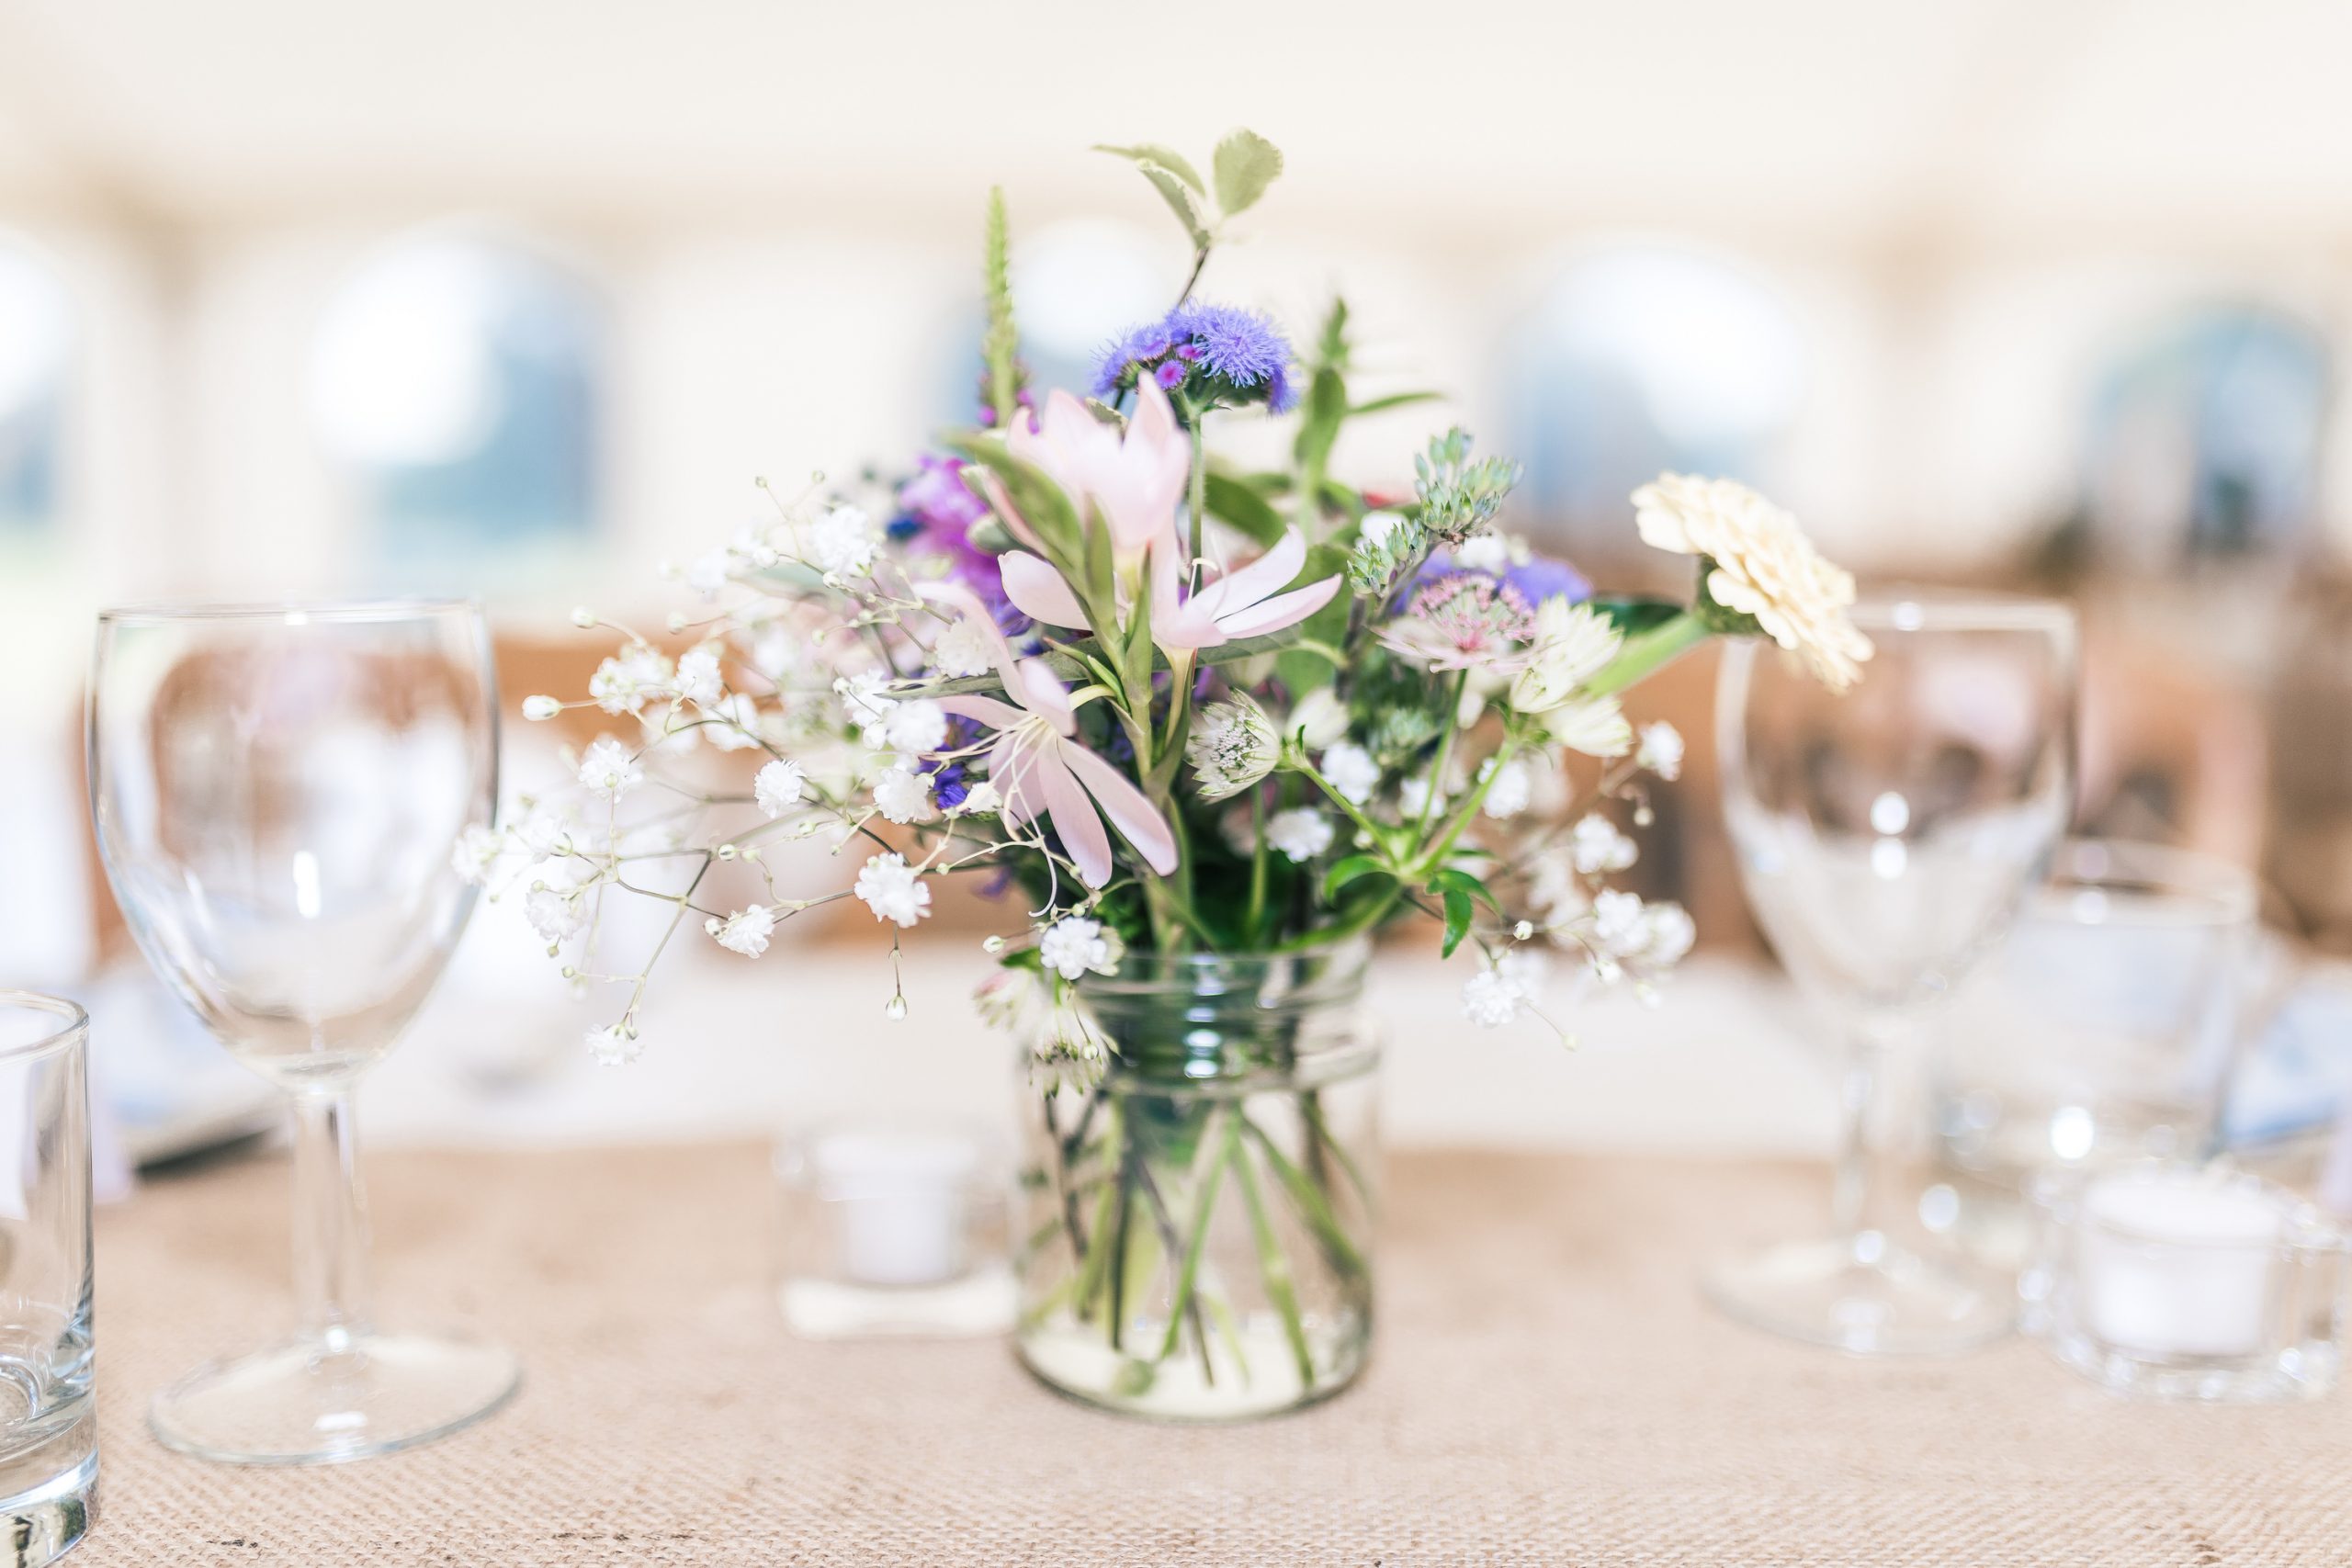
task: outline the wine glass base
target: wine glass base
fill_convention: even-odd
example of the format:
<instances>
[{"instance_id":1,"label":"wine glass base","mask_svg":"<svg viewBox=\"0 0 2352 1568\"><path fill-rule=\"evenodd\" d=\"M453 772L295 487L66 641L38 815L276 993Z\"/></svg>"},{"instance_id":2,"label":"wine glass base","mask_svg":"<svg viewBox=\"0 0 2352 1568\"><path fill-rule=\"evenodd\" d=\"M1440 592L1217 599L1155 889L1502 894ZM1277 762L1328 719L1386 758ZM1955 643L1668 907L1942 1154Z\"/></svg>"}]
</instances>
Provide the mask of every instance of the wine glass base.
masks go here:
<instances>
[{"instance_id":1,"label":"wine glass base","mask_svg":"<svg viewBox=\"0 0 2352 1568\"><path fill-rule=\"evenodd\" d=\"M365 1458L422 1444L469 1425L503 1404L519 1384L519 1364L503 1348L455 1337L365 1332L283 1344L230 1360L205 1364L157 1393L150 1408L150 1429L165 1447L217 1461L262 1465L322 1464Z\"/></svg>"},{"instance_id":2,"label":"wine glass base","mask_svg":"<svg viewBox=\"0 0 2352 1568\"><path fill-rule=\"evenodd\" d=\"M2015 1325L2015 1289L2006 1279L1962 1260L1928 1257L1873 1231L1851 1237L1782 1244L1719 1262L1702 1280L1705 1294L1715 1306L1742 1323L1792 1338L1861 1355L1951 1355L1971 1350L2007 1336Z\"/></svg>"}]
</instances>

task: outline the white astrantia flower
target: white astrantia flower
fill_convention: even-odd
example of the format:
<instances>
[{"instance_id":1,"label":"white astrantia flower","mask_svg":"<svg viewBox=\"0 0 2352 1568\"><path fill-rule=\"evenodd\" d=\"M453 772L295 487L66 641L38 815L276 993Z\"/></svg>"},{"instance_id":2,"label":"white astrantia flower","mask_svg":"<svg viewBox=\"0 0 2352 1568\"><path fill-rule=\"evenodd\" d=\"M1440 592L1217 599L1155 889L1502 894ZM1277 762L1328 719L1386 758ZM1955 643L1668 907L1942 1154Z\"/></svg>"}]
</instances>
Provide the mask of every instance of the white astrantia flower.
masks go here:
<instances>
[{"instance_id":1,"label":"white astrantia flower","mask_svg":"<svg viewBox=\"0 0 2352 1568\"><path fill-rule=\"evenodd\" d=\"M718 750L730 751L752 749L761 744L758 732L759 716L755 704L747 694L736 693L707 706L706 713L716 722L704 727L699 732Z\"/></svg>"},{"instance_id":2,"label":"white astrantia flower","mask_svg":"<svg viewBox=\"0 0 2352 1568\"><path fill-rule=\"evenodd\" d=\"M1379 764L1367 750L1358 745L1344 741L1330 746L1323 754L1317 770L1336 792L1351 803L1360 806L1367 803L1377 791L1383 773Z\"/></svg>"},{"instance_id":3,"label":"white astrantia flower","mask_svg":"<svg viewBox=\"0 0 2352 1568\"><path fill-rule=\"evenodd\" d=\"M1482 803L1482 810L1487 817L1498 821L1507 821L1523 813L1532 801L1533 775L1525 762L1514 759L1495 771Z\"/></svg>"},{"instance_id":4,"label":"white astrantia flower","mask_svg":"<svg viewBox=\"0 0 2352 1568\"><path fill-rule=\"evenodd\" d=\"M720 659L718 650L709 645L703 645L688 650L677 661L674 684L678 694L696 704L707 705L717 702L722 694L723 684Z\"/></svg>"},{"instance_id":5,"label":"white astrantia flower","mask_svg":"<svg viewBox=\"0 0 2352 1568\"><path fill-rule=\"evenodd\" d=\"M994 628L983 626L978 617L969 615L958 617L936 639L931 650L933 667L941 673L952 677L966 677L985 674L992 668L997 637Z\"/></svg>"},{"instance_id":6,"label":"white astrantia flower","mask_svg":"<svg viewBox=\"0 0 2352 1568\"><path fill-rule=\"evenodd\" d=\"M807 788L806 772L798 762L789 760L774 760L763 765L754 777L754 795L757 806L772 821L804 799Z\"/></svg>"},{"instance_id":7,"label":"white astrantia flower","mask_svg":"<svg viewBox=\"0 0 2352 1568\"><path fill-rule=\"evenodd\" d=\"M1853 576L1821 558L1792 515L1736 481L1668 474L1633 492L1637 526L1645 542L1662 549L1700 558L1708 563L1704 584L1708 596L1723 607L1751 617L1780 646L1800 656L1822 682L1838 692L1854 685L1873 649L1848 616L1856 596Z\"/></svg>"},{"instance_id":8,"label":"white astrantia flower","mask_svg":"<svg viewBox=\"0 0 2352 1568\"><path fill-rule=\"evenodd\" d=\"M1092 918L1072 917L1055 921L1038 939L1038 956L1045 967L1060 975L1065 980L1077 981L1089 972L1108 976L1115 973L1124 950L1119 935Z\"/></svg>"},{"instance_id":9,"label":"white astrantia flower","mask_svg":"<svg viewBox=\"0 0 2352 1568\"><path fill-rule=\"evenodd\" d=\"M593 794L616 802L644 782L643 770L625 744L610 737L601 737L588 747L582 759L578 773L579 783Z\"/></svg>"},{"instance_id":10,"label":"white astrantia flower","mask_svg":"<svg viewBox=\"0 0 2352 1568\"><path fill-rule=\"evenodd\" d=\"M605 659L591 679L588 690L599 707L610 715L636 714L650 697L668 691L672 672L667 659L646 644L631 644L618 655Z\"/></svg>"},{"instance_id":11,"label":"white astrantia flower","mask_svg":"<svg viewBox=\"0 0 2352 1568\"><path fill-rule=\"evenodd\" d=\"M723 919L714 917L706 921L706 931L722 947L748 957L758 957L765 952L776 923L775 912L755 902L741 911L732 913Z\"/></svg>"},{"instance_id":12,"label":"white astrantia flower","mask_svg":"<svg viewBox=\"0 0 2352 1568\"><path fill-rule=\"evenodd\" d=\"M1514 710L1529 714L1544 713L1564 705L1615 657L1623 640L1612 622L1588 605L1568 604L1563 597L1546 598L1536 611L1533 647L1528 664L1512 681L1510 698Z\"/></svg>"},{"instance_id":13,"label":"white astrantia flower","mask_svg":"<svg viewBox=\"0 0 2352 1568\"><path fill-rule=\"evenodd\" d=\"M854 505L836 506L809 526L808 533L809 558L821 570L845 578L865 577L871 570L881 538L865 513Z\"/></svg>"},{"instance_id":14,"label":"white astrantia flower","mask_svg":"<svg viewBox=\"0 0 2352 1568\"><path fill-rule=\"evenodd\" d=\"M529 923L541 938L549 942L560 942L578 933L586 925L586 901L577 886L549 885L535 888L526 899L525 911Z\"/></svg>"},{"instance_id":15,"label":"white astrantia flower","mask_svg":"<svg viewBox=\"0 0 2352 1568\"><path fill-rule=\"evenodd\" d=\"M1645 725L1639 731L1635 764L1670 783L1679 778L1685 752L1684 741L1679 731L1669 723L1659 721Z\"/></svg>"},{"instance_id":16,"label":"white astrantia flower","mask_svg":"<svg viewBox=\"0 0 2352 1568\"><path fill-rule=\"evenodd\" d=\"M1042 982L1031 969L1018 967L999 967L981 982L974 993L974 1009L985 1025L1010 1032L1025 1032L1044 1001Z\"/></svg>"},{"instance_id":17,"label":"white astrantia flower","mask_svg":"<svg viewBox=\"0 0 2352 1568\"><path fill-rule=\"evenodd\" d=\"M877 920L893 922L904 929L913 927L930 911L931 891L902 854L892 852L873 855L860 871L852 891L873 911Z\"/></svg>"},{"instance_id":18,"label":"white astrantia flower","mask_svg":"<svg viewBox=\"0 0 2352 1568\"><path fill-rule=\"evenodd\" d=\"M562 711L563 705L560 700L550 695L534 694L525 698L520 707L525 719L534 721L543 721L554 718Z\"/></svg>"},{"instance_id":19,"label":"white astrantia flower","mask_svg":"<svg viewBox=\"0 0 2352 1568\"><path fill-rule=\"evenodd\" d=\"M1331 687L1323 685L1307 694L1292 707L1282 730L1285 739L1295 739L1309 752L1324 750L1341 742L1347 735L1350 720L1349 710Z\"/></svg>"},{"instance_id":20,"label":"white astrantia flower","mask_svg":"<svg viewBox=\"0 0 2352 1568\"><path fill-rule=\"evenodd\" d=\"M1194 717L1186 744L1186 755L1193 767L1200 798L1211 802L1227 798L1262 781L1280 760L1281 743L1272 724L1261 706L1248 694L1237 694L1232 700L1206 705Z\"/></svg>"},{"instance_id":21,"label":"white astrantia flower","mask_svg":"<svg viewBox=\"0 0 2352 1568\"><path fill-rule=\"evenodd\" d=\"M939 751L944 745L948 735L948 715L938 702L928 699L915 699L899 702L885 716L880 727L888 748L903 753L924 754Z\"/></svg>"},{"instance_id":22,"label":"white astrantia flower","mask_svg":"<svg viewBox=\"0 0 2352 1568\"><path fill-rule=\"evenodd\" d=\"M635 1060L641 1053L641 1043L627 1021L605 1028L587 1031L582 1043L599 1064L610 1066L624 1066Z\"/></svg>"},{"instance_id":23,"label":"white astrantia flower","mask_svg":"<svg viewBox=\"0 0 2352 1568\"><path fill-rule=\"evenodd\" d=\"M1268 819L1265 830L1266 844L1295 863L1305 863L1329 850L1335 837L1331 820L1320 811L1303 807L1276 812Z\"/></svg>"},{"instance_id":24,"label":"white astrantia flower","mask_svg":"<svg viewBox=\"0 0 2352 1568\"><path fill-rule=\"evenodd\" d=\"M1618 698L1612 695L1572 701L1541 714L1538 721L1554 742L1584 754L1600 758L1616 758L1634 749L1634 740L1632 727L1623 715Z\"/></svg>"},{"instance_id":25,"label":"white astrantia flower","mask_svg":"<svg viewBox=\"0 0 2352 1568\"><path fill-rule=\"evenodd\" d=\"M1572 863L1578 873L1588 876L1606 874L1630 867L1637 858L1638 847L1606 817L1595 812L1579 818L1571 829L1568 849Z\"/></svg>"},{"instance_id":26,"label":"white astrantia flower","mask_svg":"<svg viewBox=\"0 0 2352 1568\"><path fill-rule=\"evenodd\" d=\"M933 821L938 814L932 799L936 780L930 774L900 767L885 770L872 788L876 808L891 822L903 825Z\"/></svg>"}]
</instances>

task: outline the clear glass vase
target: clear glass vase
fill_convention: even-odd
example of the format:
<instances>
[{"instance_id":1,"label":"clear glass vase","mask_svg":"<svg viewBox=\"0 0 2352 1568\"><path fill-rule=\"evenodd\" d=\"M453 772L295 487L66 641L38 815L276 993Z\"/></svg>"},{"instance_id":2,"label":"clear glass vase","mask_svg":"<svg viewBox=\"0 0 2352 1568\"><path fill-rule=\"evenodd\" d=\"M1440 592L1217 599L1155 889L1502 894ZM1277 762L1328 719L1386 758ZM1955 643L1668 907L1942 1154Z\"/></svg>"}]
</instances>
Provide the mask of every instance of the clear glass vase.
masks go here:
<instances>
[{"instance_id":1,"label":"clear glass vase","mask_svg":"<svg viewBox=\"0 0 2352 1568\"><path fill-rule=\"evenodd\" d=\"M1080 996L1114 1050L1111 1068L1091 1089L1065 1087L1042 1097L1026 1139L1017 1346L1026 1366L1052 1389L1098 1406L1167 1420L1250 1419L1310 1404L1345 1388L1364 1364L1371 1338L1377 1178L1375 1042L1359 1010L1367 949L1356 943L1332 952L1278 956L1127 956L1115 977L1085 981Z\"/></svg>"}]
</instances>

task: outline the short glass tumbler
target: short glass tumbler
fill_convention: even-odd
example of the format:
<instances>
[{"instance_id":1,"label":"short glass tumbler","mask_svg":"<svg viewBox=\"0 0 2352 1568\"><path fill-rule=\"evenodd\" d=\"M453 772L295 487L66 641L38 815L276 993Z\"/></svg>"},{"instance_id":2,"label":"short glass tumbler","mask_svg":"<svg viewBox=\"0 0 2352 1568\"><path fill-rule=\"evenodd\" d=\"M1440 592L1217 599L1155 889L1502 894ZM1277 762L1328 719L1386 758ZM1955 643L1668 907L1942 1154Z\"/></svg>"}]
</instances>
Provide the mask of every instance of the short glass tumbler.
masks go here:
<instances>
[{"instance_id":1,"label":"short glass tumbler","mask_svg":"<svg viewBox=\"0 0 2352 1568\"><path fill-rule=\"evenodd\" d=\"M2019 1278L2020 1322L2063 1364L2117 1393L2199 1402L2258 1402L2314 1398L2333 1387L2341 1371L2348 1244L2342 1226L2290 1190L2230 1168L2148 1161L2100 1172L2053 1170L2037 1181L2033 1195L2039 1224L2035 1256Z\"/></svg>"},{"instance_id":2,"label":"short glass tumbler","mask_svg":"<svg viewBox=\"0 0 2352 1568\"><path fill-rule=\"evenodd\" d=\"M73 1002L0 988L0 1562L20 1568L51 1562L85 1536L96 1514L98 1460L96 1413L92 1393L91 1178L86 1069L87 1019Z\"/></svg>"},{"instance_id":3,"label":"short glass tumbler","mask_svg":"<svg viewBox=\"0 0 2352 1568\"><path fill-rule=\"evenodd\" d=\"M1068 1084L1044 1094L1032 1119L1021 1229L1019 1352L1029 1371L1058 1393L1109 1409L1167 1420L1225 1421L1264 1416L1317 1401L1347 1386L1365 1363L1372 1335L1377 1046L1359 1011L1365 953L1353 943L1337 953L1290 956L1127 956L1115 976L1080 984L1080 1011L1058 1021L1058 1048L1107 1069L1091 1085Z\"/></svg>"}]
</instances>

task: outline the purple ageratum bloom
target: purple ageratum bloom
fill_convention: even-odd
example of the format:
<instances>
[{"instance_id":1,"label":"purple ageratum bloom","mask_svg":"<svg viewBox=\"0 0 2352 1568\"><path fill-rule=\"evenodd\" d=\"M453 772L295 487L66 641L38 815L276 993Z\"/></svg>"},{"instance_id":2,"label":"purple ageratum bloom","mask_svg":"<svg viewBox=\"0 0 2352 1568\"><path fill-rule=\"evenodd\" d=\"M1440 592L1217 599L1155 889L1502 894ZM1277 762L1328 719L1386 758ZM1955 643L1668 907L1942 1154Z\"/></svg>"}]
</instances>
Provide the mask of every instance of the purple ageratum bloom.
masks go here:
<instances>
[{"instance_id":1,"label":"purple ageratum bloom","mask_svg":"<svg viewBox=\"0 0 2352 1568\"><path fill-rule=\"evenodd\" d=\"M1573 605L1591 598L1592 585L1572 565L1540 556L1498 573L1458 565L1449 551L1433 552L1416 575L1413 584L1415 590L1460 572L1476 572L1513 589L1524 603L1533 607L1553 597L1562 598Z\"/></svg>"},{"instance_id":2,"label":"purple ageratum bloom","mask_svg":"<svg viewBox=\"0 0 2352 1568\"><path fill-rule=\"evenodd\" d=\"M1142 374L1152 373L1161 389L1173 391L1196 373L1223 386L1215 390L1243 395L1238 400L1264 400L1271 412L1283 413L1296 406L1297 395L1290 375L1294 355L1289 342L1265 315L1237 307L1190 301L1176 306L1162 321L1135 327L1104 348L1091 391L1105 400L1115 397Z\"/></svg>"}]
</instances>

